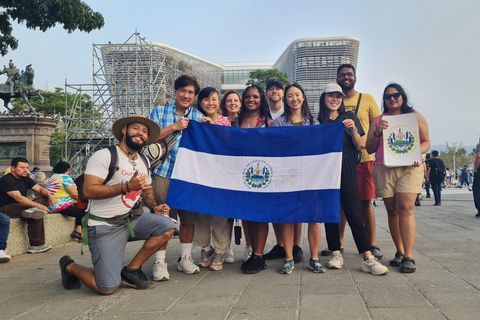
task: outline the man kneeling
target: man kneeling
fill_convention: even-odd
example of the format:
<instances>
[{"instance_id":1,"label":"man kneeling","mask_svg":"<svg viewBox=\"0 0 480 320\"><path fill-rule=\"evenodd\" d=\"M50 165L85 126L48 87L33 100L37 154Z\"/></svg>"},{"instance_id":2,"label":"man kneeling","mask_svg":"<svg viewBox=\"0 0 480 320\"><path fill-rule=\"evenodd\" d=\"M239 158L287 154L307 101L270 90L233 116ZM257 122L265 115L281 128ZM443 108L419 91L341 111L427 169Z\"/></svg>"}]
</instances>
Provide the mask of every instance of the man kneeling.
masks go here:
<instances>
[{"instance_id":1,"label":"man kneeling","mask_svg":"<svg viewBox=\"0 0 480 320\"><path fill-rule=\"evenodd\" d=\"M114 293L121 282L137 289L150 289L154 287L153 282L149 281L141 268L144 262L157 251L165 250L166 246L174 231L175 223L168 217L169 207L165 204L157 205L151 183L148 161L139 152L143 146L157 141L161 128L153 121L143 116L132 116L117 120L111 128L116 139L120 142L112 152L106 148L97 152L88 160L83 189L85 198L90 199L88 219L88 242L94 270L76 264L70 256L63 256L59 262L62 275L62 285L67 289L80 288L80 281L95 292L105 295ZM143 246L130 263L122 269L122 264L126 243L135 240L146 240ZM113 152L116 152L118 162L115 172L111 178L107 176L111 170ZM139 205L140 195L151 213L143 213L142 206Z\"/></svg>"}]
</instances>

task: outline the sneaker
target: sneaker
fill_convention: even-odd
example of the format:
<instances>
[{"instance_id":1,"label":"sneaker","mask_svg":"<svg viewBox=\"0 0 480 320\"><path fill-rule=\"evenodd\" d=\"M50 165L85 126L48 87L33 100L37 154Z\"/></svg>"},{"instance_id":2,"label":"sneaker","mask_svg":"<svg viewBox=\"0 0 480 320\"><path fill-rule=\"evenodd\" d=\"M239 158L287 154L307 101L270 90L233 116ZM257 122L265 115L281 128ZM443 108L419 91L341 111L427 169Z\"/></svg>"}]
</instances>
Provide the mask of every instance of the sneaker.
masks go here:
<instances>
[{"instance_id":1,"label":"sneaker","mask_svg":"<svg viewBox=\"0 0 480 320\"><path fill-rule=\"evenodd\" d=\"M266 260L282 258L286 258L284 257L286 256L284 247L283 247L278 244L276 244L269 252L265 254L263 258Z\"/></svg>"},{"instance_id":2,"label":"sneaker","mask_svg":"<svg viewBox=\"0 0 480 320\"><path fill-rule=\"evenodd\" d=\"M390 260L389 262L390 266L396 267L400 267L402 259L404 258L404 254L399 252L398 251L395 255L394 259Z\"/></svg>"},{"instance_id":3,"label":"sneaker","mask_svg":"<svg viewBox=\"0 0 480 320\"><path fill-rule=\"evenodd\" d=\"M37 219L42 219L44 216L45 218L46 213L45 211L37 208L36 207L32 207L21 212L22 217L24 218Z\"/></svg>"},{"instance_id":4,"label":"sneaker","mask_svg":"<svg viewBox=\"0 0 480 320\"><path fill-rule=\"evenodd\" d=\"M131 269L126 266L121 270L121 277L122 281L121 282L134 288L140 290L145 290L154 288L155 284L151 281L150 282L143 272L141 267L137 269Z\"/></svg>"},{"instance_id":5,"label":"sneaker","mask_svg":"<svg viewBox=\"0 0 480 320\"><path fill-rule=\"evenodd\" d=\"M228 264L234 263L235 262L234 258L234 254L232 249L230 247L229 250L226 254L225 252L225 258L224 262Z\"/></svg>"},{"instance_id":6,"label":"sneaker","mask_svg":"<svg viewBox=\"0 0 480 320\"><path fill-rule=\"evenodd\" d=\"M209 269L211 271L218 271L223 269L223 263L225 259L225 255L224 254L220 254L214 253L213 255L213 259Z\"/></svg>"},{"instance_id":7,"label":"sneaker","mask_svg":"<svg viewBox=\"0 0 480 320\"><path fill-rule=\"evenodd\" d=\"M27 250L28 253L33 253L31 254L40 253L47 251L53 247L50 245L42 245L40 246L29 246Z\"/></svg>"},{"instance_id":8,"label":"sneaker","mask_svg":"<svg viewBox=\"0 0 480 320\"><path fill-rule=\"evenodd\" d=\"M246 268L250 263L253 259L253 255L251 256L245 261L241 264L241 270L245 270Z\"/></svg>"},{"instance_id":9,"label":"sneaker","mask_svg":"<svg viewBox=\"0 0 480 320\"><path fill-rule=\"evenodd\" d=\"M265 263L265 260L261 257L254 254L250 262L245 268L245 273L248 274L253 274L257 273L262 270L263 270L268 267L267 266Z\"/></svg>"},{"instance_id":10,"label":"sneaker","mask_svg":"<svg viewBox=\"0 0 480 320\"><path fill-rule=\"evenodd\" d=\"M333 256L329 262L329 268L332 269L341 269L343 265L343 257L341 253L341 251L337 250L332 252L332 256Z\"/></svg>"},{"instance_id":11,"label":"sneaker","mask_svg":"<svg viewBox=\"0 0 480 320\"><path fill-rule=\"evenodd\" d=\"M294 245L293 248L293 259L295 263L301 262L303 259L303 251L301 247L297 245Z\"/></svg>"},{"instance_id":12,"label":"sneaker","mask_svg":"<svg viewBox=\"0 0 480 320\"><path fill-rule=\"evenodd\" d=\"M312 258L314 259L310 259L309 266L311 270L315 273L325 273L326 271L325 267L322 265L321 264L318 258Z\"/></svg>"},{"instance_id":13,"label":"sneaker","mask_svg":"<svg viewBox=\"0 0 480 320\"><path fill-rule=\"evenodd\" d=\"M378 259L376 260L381 260L383 257L383 255L380 250L378 246L372 246L370 249L371 252L374 257Z\"/></svg>"},{"instance_id":14,"label":"sneaker","mask_svg":"<svg viewBox=\"0 0 480 320\"><path fill-rule=\"evenodd\" d=\"M6 253L4 250L0 250L0 263L6 263L10 261L11 260L11 256L7 254Z\"/></svg>"},{"instance_id":15,"label":"sneaker","mask_svg":"<svg viewBox=\"0 0 480 320\"><path fill-rule=\"evenodd\" d=\"M81 283L77 276L74 275L68 272L66 268L72 263L75 261L70 257L71 256L65 255L59 260L59 264L61 273L61 277L62 285L63 285L65 289L77 289L81 287Z\"/></svg>"},{"instance_id":16,"label":"sneaker","mask_svg":"<svg viewBox=\"0 0 480 320\"><path fill-rule=\"evenodd\" d=\"M79 241L83 241L82 235L78 232L77 231L73 231L70 236L71 236L71 238Z\"/></svg>"},{"instance_id":17,"label":"sneaker","mask_svg":"<svg viewBox=\"0 0 480 320\"><path fill-rule=\"evenodd\" d=\"M294 268L294 261L291 259L287 258L284 263L282 267L281 267L279 272L282 274L291 274Z\"/></svg>"},{"instance_id":18,"label":"sneaker","mask_svg":"<svg viewBox=\"0 0 480 320\"><path fill-rule=\"evenodd\" d=\"M200 270L198 266L194 264L194 262L191 256L192 255L187 255L181 258L180 258L179 262L177 266L178 271L185 272L183 273L190 274L195 274L200 272Z\"/></svg>"},{"instance_id":19,"label":"sneaker","mask_svg":"<svg viewBox=\"0 0 480 320\"><path fill-rule=\"evenodd\" d=\"M320 256L330 256L332 255L332 251L327 248L323 250L322 250L320 254L322 255ZM344 252L344 248L341 248L340 251L342 253Z\"/></svg>"},{"instance_id":20,"label":"sneaker","mask_svg":"<svg viewBox=\"0 0 480 320\"><path fill-rule=\"evenodd\" d=\"M478 218L480 217L480 212L479 212L474 216Z\"/></svg>"},{"instance_id":21,"label":"sneaker","mask_svg":"<svg viewBox=\"0 0 480 320\"><path fill-rule=\"evenodd\" d=\"M203 248L201 250L201 261L198 266L202 267L207 268L211 265L213 259L213 255L214 251L212 248L208 251Z\"/></svg>"},{"instance_id":22,"label":"sneaker","mask_svg":"<svg viewBox=\"0 0 480 320\"><path fill-rule=\"evenodd\" d=\"M245 262L252 256L253 252L251 247L245 247L245 249L243 253L244 260Z\"/></svg>"},{"instance_id":23,"label":"sneaker","mask_svg":"<svg viewBox=\"0 0 480 320\"><path fill-rule=\"evenodd\" d=\"M169 273L167 269L167 263L159 260L158 260L154 262L153 267L153 280L156 281L166 281L170 279L170 277Z\"/></svg>"},{"instance_id":24,"label":"sneaker","mask_svg":"<svg viewBox=\"0 0 480 320\"><path fill-rule=\"evenodd\" d=\"M441 202L437 202L439 203L434 203L434 206L440 206L441 204Z\"/></svg>"},{"instance_id":25,"label":"sneaker","mask_svg":"<svg viewBox=\"0 0 480 320\"><path fill-rule=\"evenodd\" d=\"M377 259L372 255L370 255L367 260L363 261L360 269L364 272L368 272L373 274L376 275L382 275L388 273L388 268L379 263Z\"/></svg>"},{"instance_id":26,"label":"sneaker","mask_svg":"<svg viewBox=\"0 0 480 320\"><path fill-rule=\"evenodd\" d=\"M431 195L427 195L426 198L431 198Z\"/></svg>"}]
</instances>

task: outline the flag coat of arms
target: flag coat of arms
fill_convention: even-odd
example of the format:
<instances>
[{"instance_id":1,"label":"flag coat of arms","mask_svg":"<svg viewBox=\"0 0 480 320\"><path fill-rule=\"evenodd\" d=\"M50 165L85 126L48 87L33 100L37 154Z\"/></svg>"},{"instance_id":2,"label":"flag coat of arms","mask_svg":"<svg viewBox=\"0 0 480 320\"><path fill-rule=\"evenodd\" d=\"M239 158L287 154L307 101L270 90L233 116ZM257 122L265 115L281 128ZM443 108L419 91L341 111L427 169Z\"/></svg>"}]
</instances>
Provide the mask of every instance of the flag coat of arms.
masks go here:
<instances>
[{"instance_id":1,"label":"flag coat of arms","mask_svg":"<svg viewBox=\"0 0 480 320\"><path fill-rule=\"evenodd\" d=\"M340 123L295 127L281 127L246 129L207 124L191 121L183 133L169 188L167 203L169 207L224 217L262 222L290 223L299 222L317 222L336 223L340 222L340 186L344 125Z\"/></svg>"}]
</instances>

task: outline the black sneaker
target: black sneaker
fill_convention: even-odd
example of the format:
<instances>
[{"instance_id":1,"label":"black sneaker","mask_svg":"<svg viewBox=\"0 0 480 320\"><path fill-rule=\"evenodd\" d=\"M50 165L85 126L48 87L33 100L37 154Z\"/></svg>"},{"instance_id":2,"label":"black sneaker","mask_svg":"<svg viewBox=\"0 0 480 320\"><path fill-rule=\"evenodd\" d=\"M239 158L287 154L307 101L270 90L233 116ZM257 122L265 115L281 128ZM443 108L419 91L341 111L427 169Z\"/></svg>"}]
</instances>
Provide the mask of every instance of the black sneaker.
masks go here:
<instances>
[{"instance_id":1,"label":"black sneaker","mask_svg":"<svg viewBox=\"0 0 480 320\"><path fill-rule=\"evenodd\" d=\"M293 259L295 263L301 262L303 259L303 252L302 248L297 245L294 245L293 248Z\"/></svg>"},{"instance_id":2,"label":"black sneaker","mask_svg":"<svg viewBox=\"0 0 480 320\"><path fill-rule=\"evenodd\" d=\"M267 265L265 264L265 260L261 257L254 254L253 254L250 262L245 268L245 273L248 274L253 274L258 273L258 272L267 268Z\"/></svg>"},{"instance_id":3,"label":"black sneaker","mask_svg":"<svg viewBox=\"0 0 480 320\"><path fill-rule=\"evenodd\" d=\"M321 256L330 256L332 255L332 251L327 248L325 249L320 252ZM340 251L342 253L344 252L344 248L341 248Z\"/></svg>"},{"instance_id":4,"label":"black sneaker","mask_svg":"<svg viewBox=\"0 0 480 320\"><path fill-rule=\"evenodd\" d=\"M137 269L131 269L126 266L121 270L121 275L122 283L126 284L136 289L141 290L151 289L155 286L153 282L148 280L148 279L141 269L141 267Z\"/></svg>"},{"instance_id":5,"label":"black sneaker","mask_svg":"<svg viewBox=\"0 0 480 320\"><path fill-rule=\"evenodd\" d=\"M66 267L75 261L70 257L71 256L65 255L59 261L60 268L61 272L61 277L62 285L63 285L65 289L77 289L81 287L81 283L77 276L76 276L72 274L67 271Z\"/></svg>"},{"instance_id":6,"label":"black sneaker","mask_svg":"<svg viewBox=\"0 0 480 320\"><path fill-rule=\"evenodd\" d=\"M241 270L245 270L248 265L249 265L252 260L254 256L254 254L252 254L246 261L241 264Z\"/></svg>"},{"instance_id":7,"label":"black sneaker","mask_svg":"<svg viewBox=\"0 0 480 320\"><path fill-rule=\"evenodd\" d=\"M276 259L281 258L285 258L286 256L285 250L284 247L283 247L278 244L277 244L270 250L271 251L263 255L264 260Z\"/></svg>"},{"instance_id":8,"label":"black sneaker","mask_svg":"<svg viewBox=\"0 0 480 320\"><path fill-rule=\"evenodd\" d=\"M371 252L374 257L378 259L376 260L381 260L383 257L383 255L380 250L378 246L372 246L370 249Z\"/></svg>"}]
</instances>

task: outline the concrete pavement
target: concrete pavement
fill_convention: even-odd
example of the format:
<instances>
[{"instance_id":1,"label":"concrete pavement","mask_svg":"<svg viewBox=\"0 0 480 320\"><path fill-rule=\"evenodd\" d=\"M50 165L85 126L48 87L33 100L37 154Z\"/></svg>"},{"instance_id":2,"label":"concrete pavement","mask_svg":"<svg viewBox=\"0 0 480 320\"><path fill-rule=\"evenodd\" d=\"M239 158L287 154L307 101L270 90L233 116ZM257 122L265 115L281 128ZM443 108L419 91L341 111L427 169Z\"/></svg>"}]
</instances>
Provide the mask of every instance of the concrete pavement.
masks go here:
<instances>
[{"instance_id":1,"label":"concrete pavement","mask_svg":"<svg viewBox=\"0 0 480 320\"><path fill-rule=\"evenodd\" d=\"M292 275L282 275L278 273L282 260L267 261L268 268L256 275L246 275L239 270L244 245L234 248L236 260L235 264L225 264L223 270L215 272L202 269L200 274L188 275L176 271L176 261L180 251L178 237L170 241L166 256L172 280L156 283L154 290L138 291L123 285L113 296L98 296L84 286L78 290L66 290L61 286L58 259L68 253L79 263L91 266L90 256L87 248L85 255L80 256L80 244L74 243L56 247L45 253L33 255L27 254L13 257L11 262L0 265L0 319L232 319L462 319L480 319L480 219L476 217L472 193L465 189L444 189L441 207L433 207L434 199L423 199L421 207L416 207L417 237L414 249L414 257L417 263L417 272L413 274L401 274L397 268L390 267L388 275L374 276L360 271L361 257L357 252L348 227L345 242L345 264L342 270L328 270L323 274L315 274L308 269L308 243L305 224L302 241L304 261L295 265ZM381 262L386 265L394 255L395 249L388 230L386 211L382 201L377 201L379 207L375 209L377 220L377 242L385 256ZM138 241L127 246L125 262L129 261L141 245ZM142 268L151 277L153 257ZM266 247L267 251L274 245L275 239L272 229ZM193 254L195 262L199 261L200 249L195 247ZM330 257L321 257L322 264L326 265ZM322 236L321 249L326 248L326 241Z\"/></svg>"}]
</instances>

